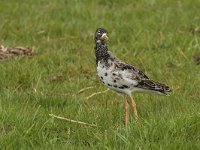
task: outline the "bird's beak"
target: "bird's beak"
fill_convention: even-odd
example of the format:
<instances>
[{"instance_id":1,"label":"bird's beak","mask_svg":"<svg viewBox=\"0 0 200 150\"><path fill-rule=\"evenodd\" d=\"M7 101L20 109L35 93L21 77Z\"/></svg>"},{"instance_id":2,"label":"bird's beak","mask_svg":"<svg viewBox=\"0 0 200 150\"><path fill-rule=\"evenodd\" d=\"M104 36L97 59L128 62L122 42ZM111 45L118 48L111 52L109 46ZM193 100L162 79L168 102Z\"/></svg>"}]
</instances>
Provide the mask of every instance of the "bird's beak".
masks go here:
<instances>
[{"instance_id":1,"label":"bird's beak","mask_svg":"<svg viewBox=\"0 0 200 150\"><path fill-rule=\"evenodd\" d=\"M106 33L103 33L101 37L102 40L108 41L109 39Z\"/></svg>"}]
</instances>

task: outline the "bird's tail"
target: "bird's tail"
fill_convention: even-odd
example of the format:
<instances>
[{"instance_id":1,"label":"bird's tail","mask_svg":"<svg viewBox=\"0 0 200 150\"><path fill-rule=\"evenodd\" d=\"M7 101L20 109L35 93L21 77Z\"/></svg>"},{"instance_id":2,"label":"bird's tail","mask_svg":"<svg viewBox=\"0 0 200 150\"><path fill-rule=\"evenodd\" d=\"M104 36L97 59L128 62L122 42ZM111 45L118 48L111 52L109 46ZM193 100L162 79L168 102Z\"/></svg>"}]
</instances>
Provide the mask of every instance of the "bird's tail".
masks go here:
<instances>
[{"instance_id":1,"label":"bird's tail","mask_svg":"<svg viewBox=\"0 0 200 150\"><path fill-rule=\"evenodd\" d=\"M167 95L172 91L170 87L164 84L156 82L152 80L148 80L150 79L146 80L143 80L139 83L140 87L147 90L152 91L159 92L157 93Z\"/></svg>"}]
</instances>

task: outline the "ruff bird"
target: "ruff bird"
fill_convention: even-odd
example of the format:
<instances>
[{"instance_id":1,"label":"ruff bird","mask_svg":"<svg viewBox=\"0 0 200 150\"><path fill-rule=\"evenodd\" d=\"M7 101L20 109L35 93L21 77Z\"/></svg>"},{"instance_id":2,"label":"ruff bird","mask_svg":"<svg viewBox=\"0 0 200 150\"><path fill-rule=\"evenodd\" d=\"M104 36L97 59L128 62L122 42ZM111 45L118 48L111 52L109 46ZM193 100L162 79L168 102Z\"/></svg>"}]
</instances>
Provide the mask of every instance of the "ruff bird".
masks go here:
<instances>
[{"instance_id":1,"label":"ruff bird","mask_svg":"<svg viewBox=\"0 0 200 150\"><path fill-rule=\"evenodd\" d=\"M98 28L95 33L94 37L95 45L94 49L95 49L96 60L97 72L99 77L103 84L114 91L124 95L125 115L124 121L126 125L127 124L129 119L129 101L127 101L127 96L129 96L131 101L130 102L132 106L135 118L137 121L138 117L136 106L136 102L133 98L132 93L137 92L145 92L147 91L156 93L164 95L166 95L171 91L170 87L166 85L152 80L146 75L141 71L135 67L127 63L126 63L113 55L112 53L108 51L108 34L105 28Z\"/></svg>"}]
</instances>

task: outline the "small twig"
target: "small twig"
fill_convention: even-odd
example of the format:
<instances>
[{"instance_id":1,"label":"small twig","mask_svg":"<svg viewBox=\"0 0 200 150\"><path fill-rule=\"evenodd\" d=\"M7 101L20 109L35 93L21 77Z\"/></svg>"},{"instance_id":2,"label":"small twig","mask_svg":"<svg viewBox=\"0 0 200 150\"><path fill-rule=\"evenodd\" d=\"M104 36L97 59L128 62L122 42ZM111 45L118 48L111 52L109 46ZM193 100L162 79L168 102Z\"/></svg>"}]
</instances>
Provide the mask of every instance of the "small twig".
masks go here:
<instances>
[{"instance_id":1,"label":"small twig","mask_svg":"<svg viewBox=\"0 0 200 150\"><path fill-rule=\"evenodd\" d=\"M179 48L178 49L179 53L188 61L189 60L183 51Z\"/></svg>"},{"instance_id":2,"label":"small twig","mask_svg":"<svg viewBox=\"0 0 200 150\"><path fill-rule=\"evenodd\" d=\"M86 97L87 100L96 95L102 94L103 93L107 93L105 92L109 91L109 89L106 90L101 92L97 92L90 95L91 96Z\"/></svg>"},{"instance_id":3,"label":"small twig","mask_svg":"<svg viewBox=\"0 0 200 150\"><path fill-rule=\"evenodd\" d=\"M87 122L78 121L66 118L54 115L55 114L50 114L48 115L54 118L57 118L58 119L67 121L80 124L84 125L93 126L94 127L98 125L93 124L85 123Z\"/></svg>"},{"instance_id":4,"label":"small twig","mask_svg":"<svg viewBox=\"0 0 200 150\"><path fill-rule=\"evenodd\" d=\"M91 87L87 87L82 89L77 92L77 94L83 93L84 91L94 88L94 86L89 86Z\"/></svg>"}]
</instances>

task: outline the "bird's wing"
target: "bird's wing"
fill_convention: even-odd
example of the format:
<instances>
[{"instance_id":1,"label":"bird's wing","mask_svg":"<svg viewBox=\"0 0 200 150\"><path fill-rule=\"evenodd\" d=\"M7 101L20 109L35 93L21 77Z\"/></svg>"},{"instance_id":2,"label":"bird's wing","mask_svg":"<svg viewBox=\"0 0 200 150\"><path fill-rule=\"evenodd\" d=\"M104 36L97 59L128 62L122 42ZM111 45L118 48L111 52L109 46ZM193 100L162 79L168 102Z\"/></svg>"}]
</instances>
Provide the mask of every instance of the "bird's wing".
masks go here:
<instances>
[{"instance_id":1,"label":"bird's wing","mask_svg":"<svg viewBox=\"0 0 200 150\"><path fill-rule=\"evenodd\" d=\"M119 71L119 70L123 72L124 76L127 75L127 78L139 80L145 79L143 80L146 80L150 78L141 71L135 67L126 63L114 56L113 56L111 52L109 52L110 56L111 63L112 62L114 62L115 66L115 70Z\"/></svg>"},{"instance_id":2,"label":"bird's wing","mask_svg":"<svg viewBox=\"0 0 200 150\"><path fill-rule=\"evenodd\" d=\"M111 60L112 62L113 60L115 69L113 71L116 77L120 78L123 77L123 80L121 80L121 83L128 85L130 85L130 84L135 87L142 89L153 91L156 91L165 94L168 92L172 91L171 90L169 87L164 84L159 83L152 80L146 75L141 71L135 67L128 64L122 61L116 57L112 56L111 55ZM120 83L120 81L117 82Z\"/></svg>"}]
</instances>

